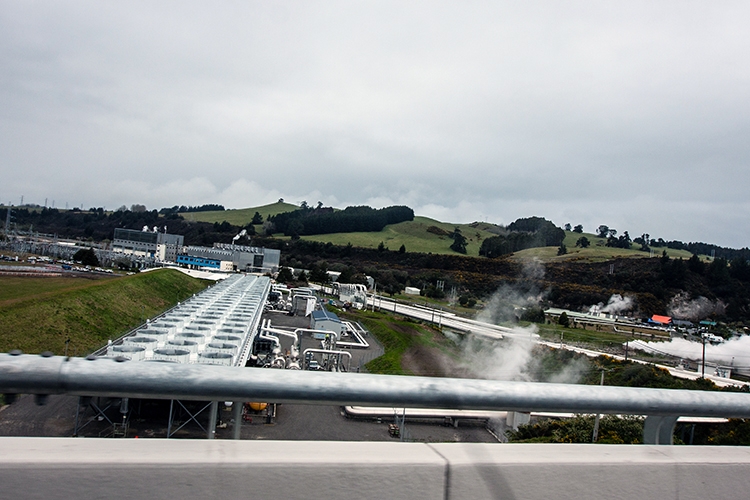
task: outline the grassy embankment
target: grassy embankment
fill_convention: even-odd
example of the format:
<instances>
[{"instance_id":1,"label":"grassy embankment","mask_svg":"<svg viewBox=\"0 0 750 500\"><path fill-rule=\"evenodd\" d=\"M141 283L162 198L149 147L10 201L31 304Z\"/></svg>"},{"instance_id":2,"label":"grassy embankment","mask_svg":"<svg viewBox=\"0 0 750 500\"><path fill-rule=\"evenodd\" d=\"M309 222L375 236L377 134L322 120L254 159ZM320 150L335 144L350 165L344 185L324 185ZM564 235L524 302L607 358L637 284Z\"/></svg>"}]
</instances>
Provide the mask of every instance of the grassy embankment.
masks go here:
<instances>
[{"instance_id":1,"label":"grassy embankment","mask_svg":"<svg viewBox=\"0 0 750 500\"><path fill-rule=\"evenodd\" d=\"M38 353L48 350L60 356L65 350L65 339L70 338L68 354L84 355L104 345L108 339L115 338L141 323L144 318L154 316L205 288L209 283L172 270L161 270L119 278L109 278L93 280L81 278L54 278L0 277L0 352L7 352L13 349L19 349L27 353Z\"/></svg>"}]
</instances>

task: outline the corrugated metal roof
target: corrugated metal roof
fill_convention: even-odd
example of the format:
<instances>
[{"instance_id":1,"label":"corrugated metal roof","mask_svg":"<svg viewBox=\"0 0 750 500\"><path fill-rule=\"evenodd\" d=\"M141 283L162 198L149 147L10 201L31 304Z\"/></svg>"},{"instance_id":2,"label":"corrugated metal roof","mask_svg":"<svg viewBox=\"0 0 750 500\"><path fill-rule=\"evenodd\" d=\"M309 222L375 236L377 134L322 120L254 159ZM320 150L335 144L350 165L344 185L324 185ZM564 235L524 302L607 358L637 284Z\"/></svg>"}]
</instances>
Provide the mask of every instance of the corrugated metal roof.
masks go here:
<instances>
[{"instance_id":1,"label":"corrugated metal roof","mask_svg":"<svg viewBox=\"0 0 750 500\"><path fill-rule=\"evenodd\" d=\"M324 310L317 310L312 312L312 316L313 320L317 321L326 320L337 322L341 322L337 315L327 310L323 309Z\"/></svg>"},{"instance_id":2,"label":"corrugated metal roof","mask_svg":"<svg viewBox=\"0 0 750 500\"><path fill-rule=\"evenodd\" d=\"M672 320L671 317L658 315L653 315L650 319L654 322L660 323L664 325L670 324Z\"/></svg>"}]
</instances>

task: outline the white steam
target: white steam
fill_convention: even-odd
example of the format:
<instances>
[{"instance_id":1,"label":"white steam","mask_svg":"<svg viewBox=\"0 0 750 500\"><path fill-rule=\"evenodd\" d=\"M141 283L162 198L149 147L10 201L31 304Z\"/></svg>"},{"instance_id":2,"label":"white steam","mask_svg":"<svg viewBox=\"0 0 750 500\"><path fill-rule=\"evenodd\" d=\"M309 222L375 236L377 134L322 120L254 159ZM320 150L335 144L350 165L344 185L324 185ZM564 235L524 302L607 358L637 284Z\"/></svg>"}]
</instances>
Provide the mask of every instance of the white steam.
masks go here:
<instances>
[{"instance_id":1,"label":"white steam","mask_svg":"<svg viewBox=\"0 0 750 500\"><path fill-rule=\"evenodd\" d=\"M726 306L722 301L712 301L702 296L692 300L687 293L684 292L677 295L672 298L668 307L668 314L676 318L697 321L715 314L720 316L724 313Z\"/></svg>"},{"instance_id":2,"label":"white steam","mask_svg":"<svg viewBox=\"0 0 750 500\"><path fill-rule=\"evenodd\" d=\"M527 279L531 279L540 280L544 278L545 274L545 268L543 263L539 258L534 258L530 260L525 262L522 269L522 276Z\"/></svg>"},{"instance_id":3,"label":"white steam","mask_svg":"<svg viewBox=\"0 0 750 500\"><path fill-rule=\"evenodd\" d=\"M535 381L535 375L539 370L541 361L535 357L537 327L533 324L527 328L517 327L501 341L496 341L470 336L463 341L462 363L467 371L478 378L507 381ZM536 282L544 278L545 270L543 263L536 258L524 264L521 277L515 286L503 285L487 300L485 306L476 316L477 320L493 324L516 321L520 310L532 307L538 307L545 293L539 291ZM567 364L560 372L544 377L549 381L559 383L577 383L588 368L586 359L576 359Z\"/></svg>"},{"instance_id":4,"label":"white steam","mask_svg":"<svg viewBox=\"0 0 750 500\"><path fill-rule=\"evenodd\" d=\"M750 370L750 336L742 336L717 345L706 343L706 362ZM629 347L651 353L664 354L695 361L701 361L703 345L698 342L693 342L679 338L675 338L668 342L657 342L631 341Z\"/></svg>"},{"instance_id":5,"label":"white steam","mask_svg":"<svg viewBox=\"0 0 750 500\"><path fill-rule=\"evenodd\" d=\"M536 378L542 368L541 360L535 356L542 348L537 345L534 339L537 329L534 324L527 328L515 327L512 334L499 341L486 339L478 337L470 337L464 341L462 355L462 365L473 377L493 380L534 382L540 380ZM546 374L541 374L544 380L554 383L578 383L582 377L590 368L585 358L579 358L569 361L558 373Z\"/></svg>"},{"instance_id":6,"label":"white steam","mask_svg":"<svg viewBox=\"0 0 750 500\"><path fill-rule=\"evenodd\" d=\"M583 357L579 358L575 358L565 365L561 371L552 375L549 379L549 383L557 383L574 384L578 383L581 379L591 368L587 359Z\"/></svg>"},{"instance_id":7,"label":"white steam","mask_svg":"<svg viewBox=\"0 0 750 500\"><path fill-rule=\"evenodd\" d=\"M618 315L632 309L634 305L634 300L628 296L624 297L619 294L613 294L609 299L607 304L600 303L589 308L589 313L605 313Z\"/></svg>"},{"instance_id":8,"label":"white steam","mask_svg":"<svg viewBox=\"0 0 750 500\"><path fill-rule=\"evenodd\" d=\"M518 284L514 286L510 285L501 285L486 302L484 307L476 315L476 320L488 323L497 324L510 321L515 322L519 315L517 311L536 306L542 301L544 293L539 291L535 281L543 278L545 274L544 264L538 258L525 263L522 269L522 274Z\"/></svg>"},{"instance_id":9,"label":"white steam","mask_svg":"<svg viewBox=\"0 0 750 500\"><path fill-rule=\"evenodd\" d=\"M475 377L487 379L507 381L531 381L527 368L532 359L532 351L536 343L529 338L536 332L536 326L528 329L519 328L515 329L519 336L501 341L490 341L475 337L465 343L462 357L467 368Z\"/></svg>"}]
</instances>

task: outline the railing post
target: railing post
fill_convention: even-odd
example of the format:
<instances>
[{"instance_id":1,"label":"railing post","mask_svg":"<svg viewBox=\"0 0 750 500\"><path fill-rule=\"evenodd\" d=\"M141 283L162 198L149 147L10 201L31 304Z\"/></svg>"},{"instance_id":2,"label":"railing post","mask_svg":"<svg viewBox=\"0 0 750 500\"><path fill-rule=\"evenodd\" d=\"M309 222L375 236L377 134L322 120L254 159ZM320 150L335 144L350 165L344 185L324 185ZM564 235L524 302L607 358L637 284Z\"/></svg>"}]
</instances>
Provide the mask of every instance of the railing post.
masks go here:
<instances>
[{"instance_id":1,"label":"railing post","mask_svg":"<svg viewBox=\"0 0 750 500\"><path fill-rule=\"evenodd\" d=\"M673 435L674 429L678 416L655 416L651 415L646 417L644 424L643 439L643 444L662 445L673 445Z\"/></svg>"},{"instance_id":2,"label":"railing post","mask_svg":"<svg viewBox=\"0 0 750 500\"><path fill-rule=\"evenodd\" d=\"M212 401L210 405L209 414L209 421L207 429L207 439L215 439L215 432L217 420L218 401Z\"/></svg>"},{"instance_id":3,"label":"railing post","mask_svg":"<svg viewBox=\"0 0 750 500\"><path fill-rule=\"evenodd\" d=\"M238 440L240 439L241 431L243 402L239 401L234 401L233 403L232 410L234 422L233 433L233 439Z\"/></svg>"}]
</instances>

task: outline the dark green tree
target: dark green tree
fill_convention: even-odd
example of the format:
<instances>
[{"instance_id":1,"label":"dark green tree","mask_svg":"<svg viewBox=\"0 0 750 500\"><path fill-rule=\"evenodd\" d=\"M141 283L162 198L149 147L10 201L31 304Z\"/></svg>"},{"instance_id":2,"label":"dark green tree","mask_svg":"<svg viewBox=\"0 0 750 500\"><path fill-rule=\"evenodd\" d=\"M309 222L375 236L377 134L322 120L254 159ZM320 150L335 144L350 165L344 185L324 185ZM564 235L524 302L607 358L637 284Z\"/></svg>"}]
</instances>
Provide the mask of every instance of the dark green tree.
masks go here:
<instances>
[{"instance_id":1,"label":"dark green tree","mask_svg":"<svg viewBox=\"0 0 750 500\"><path fill-rule=\"evenodd\" d=\"M404 289L404 285L400 283L394 274L392 270L387 270L379 273L378 280L378 288L383 292L388 294L392 297L394 295L400 293Z\"/></svg>"},{"instance_id":2,"label":"dark green tree","mask_svg":"<svg viewBox=\"0 0 750 500\"><path fill-rule=\"evenodd\" d=\"M564 327L569 327L570 322L568 316L566 312L562 312L558 320L558 324Z\"/></svg>"},{"instance_id":3,"label":"dark green tree","mask_svg":"<svg viewBox=\"0 0 750 500\"><path fill-rule=\"evenodd\" d=\"M523 321L533 322L538 323L545 323L545 317L543 308L539 307L530 307L525 309L520 318Z\"/></svg>"},{"instance_id":4,"label":"dark green tree","mask_svg":"<svg viewBox=\"0 0 750 500\"><path fill-rule=\"evenodd\" d=\"M576 241L576 247L584 248L588 248L590 245L590 241L587 237L583 236Z\"/></svg>"},{"instance_id":5,"label":"dark green tree","mask_svg":"<svg viewBox=\"0 0 750 500\"><path fill-rule=\"evenodd\" d=\"M558 248L557 255L559 256L566 255L567 253L567 248L565 244L563 242Z\"/></svg>"},{"instance_id":6,"label":"dark green tree","mask_svg":"<svg viewBox=\"0 0 750 500\"><path fill-rule=\"evenodd\" d=\"M82 249L76 252L73 257L73 261L80 262L84 265L93 266L95 267L100 265L99 261L93 248L87 249Z\"/></svg>"},{"instance_id":7,"label":"dark green tree","mask_svg":"<svg viewBox=\"0 0 750 500\"><path fill-rule=\"evenodd\" d=\"M261 214L257 211L256 211L252 219L251 223L255 225L258 225L263 223L263 218Z\"/></svg>"},{"instance_id":8,"label":"dark green tree","mask_svg":"<svg viewBox=\"0 0 750 500\"><path fill-rule=\"evenodd\" d=\"M456 227L451 235L453 242L450 246L452 250L459 253L466 254L466 249L467 241L465 237L461 233L460 228Z\"/></svg>"},{"instance_id":9,"label":"dark green tree","mask_svg":"<svg viewBox=\"0 0 750 500\"><path fill-rule=\"evenodd\" d=\"M406 252L406 248L404 244L402 244L399 248L398 252L402 254Z\"/></svg>"},{"instance_id":10,"label":"dark green tree","mask_svg":"<svg viewBox=\"0 0 750 500\"><path fill-rule=\"evenodd\" d=\"M459 304L464 307L471 308L472 308L476 305L477 301L475 298L467 294L462 294L459 298Z\"/></svg>"},{"instance_id":11,"label":"dark green tree","mask_svg":"<svg viewBox=\"0 0 750 500\"><path fill-rule=\"evenodd\" d=\"M688 269L693 272L697 274L703 274L705 269L705 265L700 259L697 254L693 254L688 261Z\"/></svg>"},{"instance_id":12,"label":"dark green tree","mask_svg":"<svg viewBox=\"0 0 750 500\"><path fill-rule=\"evenodd\" d=\"M583 233L583 226L579 224L573 228L573 232L579 233Z\"/></svg>"},{"instance_id":13,"label":"dark green tree","mask_svg":"<svg viewBox=\"0 0 750 500\"><path fill-rule=\"evenodd\" d=\"M276 280L281 283L286 283L294 281L294 277L290 269L286 267L282 267L277 275Z\"/></svg>"},{"instance_id":14,"label":"dark green tree","mask_svg":"<svg viewBox=\"0 0 750 500\"><path fill-rule=\"evenodd\" d=\"M346 266L341 272L336 282L343 283L357 283L357 280L354 279L356 273L356 269L351 266Z\"/></svg>"},{"instance_id":15,"label":"dark green tree","mask_svg":"<svg viewBox=\"0 0 750 500\"><path fill-rule=\"evenodd\" d=\"M310 270L309 280L313 282L321 284L325 284L330 281L330 277L327 273L327 266L324 262L319 265L313 265Z\"/></svg>"}]
</instances>

